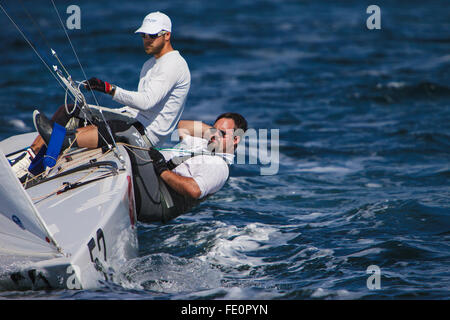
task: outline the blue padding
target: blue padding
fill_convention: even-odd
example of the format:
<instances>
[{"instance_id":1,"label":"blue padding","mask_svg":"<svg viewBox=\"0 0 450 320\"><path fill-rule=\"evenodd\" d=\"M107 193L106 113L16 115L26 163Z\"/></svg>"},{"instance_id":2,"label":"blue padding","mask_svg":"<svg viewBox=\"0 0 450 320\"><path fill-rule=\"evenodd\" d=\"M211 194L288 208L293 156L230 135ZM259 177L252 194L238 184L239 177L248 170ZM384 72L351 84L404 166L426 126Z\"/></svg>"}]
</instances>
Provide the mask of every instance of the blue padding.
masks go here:
<instances>
[{"instance_id":1,"label":"blue padding","mask_svg":"<svg viewBox=\"0 0 450 320\"><path fill-rule=\"evenodd\" d=\"M40 150L31 163L27 170L35 176L41 173L48 167L53 167L56 163L58 157L66 134L66 129L60 125L56 123L54 123L53 129L49 143L47 148L45 144Z\"/></svg>"},{"instance_id":2,"label":"blue padding","mask_svg":"<svg viewBox=\"0 0 450 320\"><path fill-rule=\"evenodd\" d=\"M29 172L35 176L38 175L45 170L45 166L43 161L47 150L46 146L44 145L32 161L28 169Z\"/></svg>"},{"instance_id":3,"label":"blue padding","mask_svg":"<svg viewBox=\"0 0 450 320\"><path fill-rule=\"evenodd\" d=\"M56 163L58 157L60 153L61 149L66 133L66 128L60 125L55 122L53 128L49 143L48 143L46 155L44 158L44 165L48 167L53 167Z\"/></svg>"}]
</instances>

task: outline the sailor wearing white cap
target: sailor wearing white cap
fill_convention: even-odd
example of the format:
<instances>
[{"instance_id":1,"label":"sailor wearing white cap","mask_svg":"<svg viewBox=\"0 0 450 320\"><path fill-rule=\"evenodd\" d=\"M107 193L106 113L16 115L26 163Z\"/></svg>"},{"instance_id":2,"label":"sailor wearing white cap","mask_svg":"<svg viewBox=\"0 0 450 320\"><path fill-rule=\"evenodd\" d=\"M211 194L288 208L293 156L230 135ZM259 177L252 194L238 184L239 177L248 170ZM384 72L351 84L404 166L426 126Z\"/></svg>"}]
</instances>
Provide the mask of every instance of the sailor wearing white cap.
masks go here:
<instances>
[{"instance_id":1,"label":"sailor wearing white cap","mask_svg":"<svg viewBox=\"0 0 450 320\"><path fill-rule=\"evenodd\" d=\"M147 15L144 19L141 27L135 31L135 33L156 34L162 31L166 31L171 32L171 28L172 26L171 21L169 17L163 13L156 11L158 12L153 12Z\"/></svg>"},{"instance_id":2,"label":"sailor wearing white cap","mask_svg":"<svg viewBox=\"0 0 450 320\"><path fill-rule=\"evenodd\" d=\"M140 28L134 31L142 36L145 53L152 55L144 64L141 70L137 91L129 91L96 78L89 79L86 84L87 89L95 90L112 95L114 100L124 105L121 111L126 120L108 119L108 113L105 116L113 135L127 131L131 125L139 131L150 146L157 146L162 144L172 133L176 128L182 114L190 86L191 78L189 68L185 60L178 51L173 49L170 41L172 26L170 18L161 12L152 12L145 17ZM73 138L79 147L95 148L114 143L108 129L102 121L95 124L77 128ZM37 137L31 146L30 156L27 155L12 168L17 168L17 176L22 176L21 167L28 167L33 157L32 153L37 154L42 147L46 143L45 138L51 136L52 126L45 126L44 117L38 112L34 112L34 121L41 135ZM72 117L79 118L79 110L75 108L73 113L67 114L66 108L63 104L55 113L51 120L65 126ZM22 161L27 163L22 165Z\"/></svg>"},{"instance_id":3,"label":"sailor wearing white cap","mask_svg":"<svg viewBox=\"0 0 450 320\"><path fill-rule=\"evenodd\" d=\"M127 129L131 123L136 127L151 145L157 146L170 136L180 119L190 87L191 76L187 63L177 50L172 49L171 40L172 23L168 16L160 12L152 12L145 17L140 28L134 32L142 35L144 50L148 54L153 56L144 63L141 70L137 91L129 91L96 78L92 78L86 82L86 88L103 92L112 95L114 100L126 106L122 109L123 115L133 118L126 121L116 120L115 124L110 126L114 135ZM96 147L106 143L113 144L110 140L110 135L106 130L104 125L96 124L78 128L76 134L78 146ZM27 168L33 158L39 151L45 143L42 137L38 136L33 143L29 152L22 157L13 167L19 177L28 174L20 168ZM79 116L77 110L72 114L67 114L65 106L60 106L51 119L62 125L66 125L70 118ZM34 118L40 118L39 113L35 113ZM35 121L36 124L42 121Z\"/></svg>"},{"instance_id":4,"label":"sailor wearing white cap","mask_svg":"<svg viewBox=\"0 0 450 320\"><path fill-rule=\"evenodd\" d=\"M171 42L172 23L169 17L158 11L149 14L145 17L140 28L134 32L141 34L145 52L153 56L145 62L141 70L137 91L129 91L96 78L92 78L87 81L86 88L97 90L112 95L114 100L124 105L123 112L125 111L143 125L147 138L153 146L159 145L170 136L180 119L190 87L191 78L189 68L185 60L178 51L173 49Z\"/></svg>"}]
</instances>

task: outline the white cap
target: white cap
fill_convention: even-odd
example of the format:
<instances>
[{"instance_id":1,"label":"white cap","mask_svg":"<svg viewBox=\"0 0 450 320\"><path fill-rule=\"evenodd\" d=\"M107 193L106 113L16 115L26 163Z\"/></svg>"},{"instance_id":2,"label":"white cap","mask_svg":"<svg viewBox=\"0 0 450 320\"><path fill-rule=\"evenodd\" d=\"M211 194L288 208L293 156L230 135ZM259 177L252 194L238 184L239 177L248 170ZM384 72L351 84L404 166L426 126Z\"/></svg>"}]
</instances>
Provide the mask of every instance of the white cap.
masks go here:
<instances>
[{"instance_id":1,"label":"white cap","mask_svg":"<svg viewBox=\"0 0 450 320\"><path fill-rule=\"evenodd\" d=\"M142 24L140 28L135 31L136 33L156 34L163 30L170 32L172 26L171 21L169 17L163 13L156 11L158 12L153 12L147 15L144 19Z\"/></svg>"}]
</instances>

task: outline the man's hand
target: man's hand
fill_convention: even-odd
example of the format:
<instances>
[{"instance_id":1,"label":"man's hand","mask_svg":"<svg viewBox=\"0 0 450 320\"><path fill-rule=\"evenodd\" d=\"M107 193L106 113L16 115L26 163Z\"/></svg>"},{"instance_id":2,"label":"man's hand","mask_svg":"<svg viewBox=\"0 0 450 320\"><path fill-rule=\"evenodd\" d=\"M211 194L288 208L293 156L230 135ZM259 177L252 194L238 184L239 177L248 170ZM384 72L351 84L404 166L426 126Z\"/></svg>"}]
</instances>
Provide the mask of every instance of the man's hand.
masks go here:
<instances>
[{"instance_id":1,"label":"man's hand","mask_svg":"<svg viewBox=\"0 0 450 320\"><path fill-rule=\"evenodd\" d=\"M86 81L85 88L89 90L96 90L105 93L113 95L115 90L115 86L105 81L103 81L97 78L94 77Z\"/></svg>"},{"instance_id":2,"label":"man's hand","mask_svg":"<svg viewBox=\"0 0 450 320\"><path fill-rule=\"evenodd\" d=\"M160 176L164 171L169 170L166 161L164 157L159 151L152 147L149 151L150 158L153 160L153 164L155 171L158 176Z\"/></svg>"}]
</instances>

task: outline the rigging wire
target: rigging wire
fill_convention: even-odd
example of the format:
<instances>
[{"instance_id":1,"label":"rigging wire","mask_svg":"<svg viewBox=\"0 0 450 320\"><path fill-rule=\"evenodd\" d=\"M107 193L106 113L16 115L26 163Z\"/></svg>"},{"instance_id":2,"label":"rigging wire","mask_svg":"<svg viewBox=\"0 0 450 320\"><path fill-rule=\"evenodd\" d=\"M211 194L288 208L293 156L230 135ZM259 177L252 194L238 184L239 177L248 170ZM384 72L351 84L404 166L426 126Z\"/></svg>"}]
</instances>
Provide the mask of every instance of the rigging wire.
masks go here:
<instances>
[{"instance_id":1,"label":"rigging wire","mask_svg":"<svg viewBox=\"0 0 450 320\"><path fill-rule=\"evenodd\" d=\"M71 115L75 110L79 101L83 104L85 100L82 94L76 94L79 92L81 93L80 88L79 90L80 84L77 88L77 92L71 91L67 85L61 77L58 78L62 81L66 88L65 97L65 107L68 114ZM60 60L56 53L51 47L47 38L34 18L29 12L24 4L22 0L18 0L22 9L25 13L38 32L41 38L44 42L47 47L51 51L53 58L54 56L62 67L66 74L69 79L71 78L70 75L63 64ZM67 99L69 91L75 99L71 98L74 102L74 107L70 113L67 106ZM56 70L53 71L57 72Z\"/></svg>"},{"instance_id":2,"label":"rigging wire","mask_svg":"<svg viewBox=\"0 0 450 320\"><path fill-rule=\"evenodd\" d=\"M71 46L82 72L85 79L87 79L87 76L81 63L79 59L75 49L69 36L62 20L58 10L54 2L54 0L51 0L51 1L56 12L62 27ZM123 158L117 153L117 145L113 134L109 125L104 117L103 113L100 109L100 113L105 124L108 132L112 140L114 146L116 150L114 152L119 159L122 163L124 162ZM93 90L90 88L91 93L94 98L96 105L99 105L98 101ZM109 144L105 138L98 132L99 134L108 146L109 146ZM88 83L89 87L91 86Z\"/></svg>"},{"instance_id":3,"label":"rigging wire","mask_svg":"<svg viewBox=\"0 0 450 320\"><path fill-rule=\"evenodd\" d=\"M81 63L74 47L67 31L62 20L58 10L54 2L54 0L51 0L52 3L55 11L58 17L65 34L73 51L77 61L80 67L82 72L85 79L87 79L87 76ZM97 105L99 105L99 104L94 92L91 90L92 95Z\"/></svg>"},{"instance_id":4,"label":"rigging wire","mask_svg":"<svg viewBox=\"0 0 450 320\"><path fill-rule=\"evenodd\" d=\"M58 78L52 70L49 65L38 51L36 47L28 38L24 33L20 27L8 13L4 7L0 3L0 8L5 14L21 35L26 42L33 50L38 57L55 79L61 87L65 92L67 100L67 93L70 92L71 94L70 98L74 101L75 107L77 106L77 102L79 99L76 94L74 94L62 80ZM36 28L49 49L51 50L52 54L58 61L64 70L68 75L70 81L70 75L68 74L66 69L54 51L50 46L48 41L33 17L23 5L21 0L20 2L21 6L24 10L27 16L31 21ZM86 74L82 65L79 59L75 49L60 16L55 4L53 0L51 0L60 22L77 60L83 74L85 78L87 78ZM102 112L100 112L102 119L105 123L112 140L115 147L117 147L114 137L110 128ZM93 90L90 90L95 101L97 105L99 105L98 101ZM109 144L105 137L98 131L99 136L103 139L109 147ZM114 152L121 162L123 163L123 157L115 151ZM90 124L93 124L91 120L87 117L86 117ZM79 90L80 84L77 89Z\"/></svg>"},{"instance_id":5,"label":"rigging wire","mask_svg":"<svg viewBox=\"0 0 450 320\"><path fill-rule=\"evenodd\" d=\"M41 61L52 75L58 83L63 89L63 90L67 90L64 84L62 83L60 79L58 79L42 56L39 53L35 47L27 37L22 31L21 29L7 12L4 7L0 4L0 8L5 14L18 31L27 43L30 46ZM76 98L72 98L75 102Z\"/></svg>"},{"instance_id":6,"label":"rigging wire","mask_svg":"<svg viewBox=\"0 0 450 320\"><path fill-rule=\"evenodd\" d=\"M26 14L28 18L32 23L39 33L39 34L44 41L47 47L50 49L51 47L48 40L47 39L36 21L23 4L23 0L19 0L20 5L22 9Z\"/></svg>"}]
</instances>

